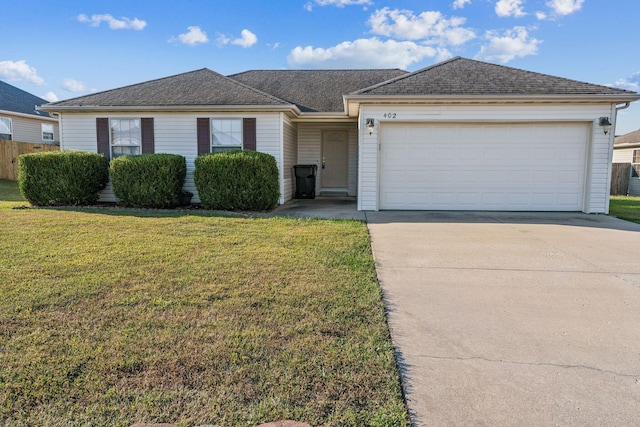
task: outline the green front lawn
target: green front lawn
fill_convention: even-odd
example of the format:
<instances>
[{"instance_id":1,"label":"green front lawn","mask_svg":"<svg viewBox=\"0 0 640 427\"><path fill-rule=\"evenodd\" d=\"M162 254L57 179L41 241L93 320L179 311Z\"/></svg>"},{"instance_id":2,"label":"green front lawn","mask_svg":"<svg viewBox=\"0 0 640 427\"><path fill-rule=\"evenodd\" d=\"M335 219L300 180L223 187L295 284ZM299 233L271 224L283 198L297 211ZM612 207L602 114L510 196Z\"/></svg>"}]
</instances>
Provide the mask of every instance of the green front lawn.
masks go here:
<instances>
[{"instance_id":1,"label":"green front lawn","mask_svg":"<svg viewBox=\"0 0 640 427\"><path fill-rule=\"evenodd\" d=\"M2 181L0 190L0 287L0 425L22 426L37 425L129 426L138 422L174 423L180 426L215 424L222 426L250 426L275 420L294 419L315 425L368 425L401 426L409 424L365 225L354 221L226 218L188 213L166 213L101 209L86 210L8 209L16 193Z\"/></svg>"},{"instance_id":2,"label":"green front lawn","mask_svg":"<svg viewBox=\"0 0 640 427\"><path fill-rule=\"evenodd\" d=\"M17 182L13 181L5 180L0 179L0 209L13 207L16 206L28 204L22 196L19 191L18 187Z\"/></svg>"},{"instance_id":3,"label":"green front lawn","mask_svg":"<svg viewBox=\"0 0 640 427\"><path fill-rule=\"evenodd\" d=\"M640 197L624 196L611 196L610 201L610 215L626 220L638 223L640 223Z\"/></svg>"}]
</instances>

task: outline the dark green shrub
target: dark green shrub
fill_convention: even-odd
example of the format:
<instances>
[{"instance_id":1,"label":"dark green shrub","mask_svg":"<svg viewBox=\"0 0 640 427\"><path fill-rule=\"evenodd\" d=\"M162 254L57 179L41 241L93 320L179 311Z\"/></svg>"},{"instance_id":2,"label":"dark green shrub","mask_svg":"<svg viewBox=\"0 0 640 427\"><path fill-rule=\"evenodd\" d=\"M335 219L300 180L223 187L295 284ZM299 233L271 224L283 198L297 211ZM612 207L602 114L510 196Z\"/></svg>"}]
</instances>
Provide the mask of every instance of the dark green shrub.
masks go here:
<instances>
[{"instance_id":1,"label":"dark green shrub","mask_svg":"<svg viewBox=\"0 0 640 427\"><path fill-rule=\"evenodd\" d=\"M270 210L277 204L279 196L278 170L275 158L268 154L252 151L230 151L204 155L197 158L195 162L194 180L203 206L208 209L233 210L250 210L257 211Z\"/></svg>"},{"instance_id":2,"label":"dark green shrub","mask_svg":"<svg viewBox=\"0 0 640 427\"><path fill-rule=\"evenodd\" d=\"M108 161L102 154L74 151L22 154L18 158L19 165L18 182L20 191L25 199L35 206L74 205L86 205L95 204L98 199L98 194L107 184L109 175L108 170Z\"/></svg>"},{"instance_id":3,"label":"dark green shrub","mask_svg":"<svg viewBox=\"0 0 640 427\"><path fill-rule=\"evenodd\" d=\"M171 208L179 205L183 194L182 190L186 174L186 160L182 155L168 154L143 154L132 156L124 156L118 157L111 161L110 168L110 173L113 191L117 198L119 204L130 207L151 208Z\"/></svg>"}]
</instances>

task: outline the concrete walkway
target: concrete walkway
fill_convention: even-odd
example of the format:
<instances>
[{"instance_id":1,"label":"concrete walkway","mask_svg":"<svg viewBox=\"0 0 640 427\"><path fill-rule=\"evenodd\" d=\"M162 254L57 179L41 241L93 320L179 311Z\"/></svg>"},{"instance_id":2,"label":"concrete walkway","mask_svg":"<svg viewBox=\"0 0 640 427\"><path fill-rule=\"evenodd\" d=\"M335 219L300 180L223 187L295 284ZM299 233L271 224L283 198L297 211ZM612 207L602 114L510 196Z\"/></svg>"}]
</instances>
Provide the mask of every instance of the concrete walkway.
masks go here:
<instances>
[{"instance_id":1,"label":"concrete walkway","mask_svg":"<svg viewBox=\"0 0 640 427\"><path fill-rule=\"evenodd\" d=\"M346 219L365 220L365 213L361 211L357 211L357 204L355 198L331 198L301 199L293 199L280 206L267 216L281 216L301 218L336 219Z\"/></svg>"},{"instance_id":2,"label":"concrete walkway","mask_svg":"<svg viewBox=\"0 0 640 427\"><path fill-rule=\"evenodd\" d=\"M386 299L393 341L398 351L406 395L416 426L640 426L640 226L602 215L545 213L410 212L366 212L378 273Z\"/></svg>"}]
</instances>

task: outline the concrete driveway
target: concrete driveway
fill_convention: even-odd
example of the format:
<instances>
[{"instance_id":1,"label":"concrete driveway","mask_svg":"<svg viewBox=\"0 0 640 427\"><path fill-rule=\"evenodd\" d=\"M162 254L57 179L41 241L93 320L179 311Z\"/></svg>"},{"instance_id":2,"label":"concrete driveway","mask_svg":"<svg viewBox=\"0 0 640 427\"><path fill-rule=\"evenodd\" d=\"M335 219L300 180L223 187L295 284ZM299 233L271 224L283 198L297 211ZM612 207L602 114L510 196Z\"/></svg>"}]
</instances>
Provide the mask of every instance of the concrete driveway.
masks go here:
<instances>
[{"instance_id":1,"label":"concrete driveway","mask_svg":"<svg viewBox=\"0 0 640 427\"><path fill-rule=\"evenodd\" d=\"M405 391L415 426L640 426L640 226L603 215L546 213L410 212L366 212L377 267L388 309L392 337L399 356Z\"/></svg>"}]
</instances>

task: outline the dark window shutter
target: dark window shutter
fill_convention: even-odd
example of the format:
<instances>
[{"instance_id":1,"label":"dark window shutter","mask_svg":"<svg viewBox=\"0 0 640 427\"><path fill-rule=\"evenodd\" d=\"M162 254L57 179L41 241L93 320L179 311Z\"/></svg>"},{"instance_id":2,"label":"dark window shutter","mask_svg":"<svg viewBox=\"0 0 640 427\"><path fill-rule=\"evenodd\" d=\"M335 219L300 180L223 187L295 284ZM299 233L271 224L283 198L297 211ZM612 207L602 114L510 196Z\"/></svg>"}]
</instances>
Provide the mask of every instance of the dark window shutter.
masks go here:
<instances>
[{"instance_id":1,"label":"dark window shutter","mask_svg":"<svg viewBox=\"0 0 640 427\"><path fill-rule=\"evenodd\" d=\"M109 122L109 118L96 118L97 149L97 152L103 154L106 158L110 160L110 139L109 135L110 133Z\"/></svg>"},{"instance_id":2,"label":"dark window shutter","mask_svg":"<svg viewBox=\"0 0 640 427\"><path fill-rule=\"evenodd\" d=\"M211 152L211 146L210 123L209 118L197 118L197 145L198 155L202 155Z\"/></svg>"},{"instance_id":3,"label":"dark window shutter","mask_svg":"<svg viewBox=\"0 0 640 427\"><path fill-rule=\"evenodd\" d=\"M243 118L243 149L248 150L256 151L256 118Z\"/></svg>"},{"instance_id":4,"label":"dark window shutter","mask_svg":"<svg viewBox=\"0 0 640 427\"><path fill-rule=\"evenodd\" d=\"M142 154L150 154L155 152L154 133L154 118L141 118L141 133L142 143L141 148Z\"/></svg>"}]
</instances>

